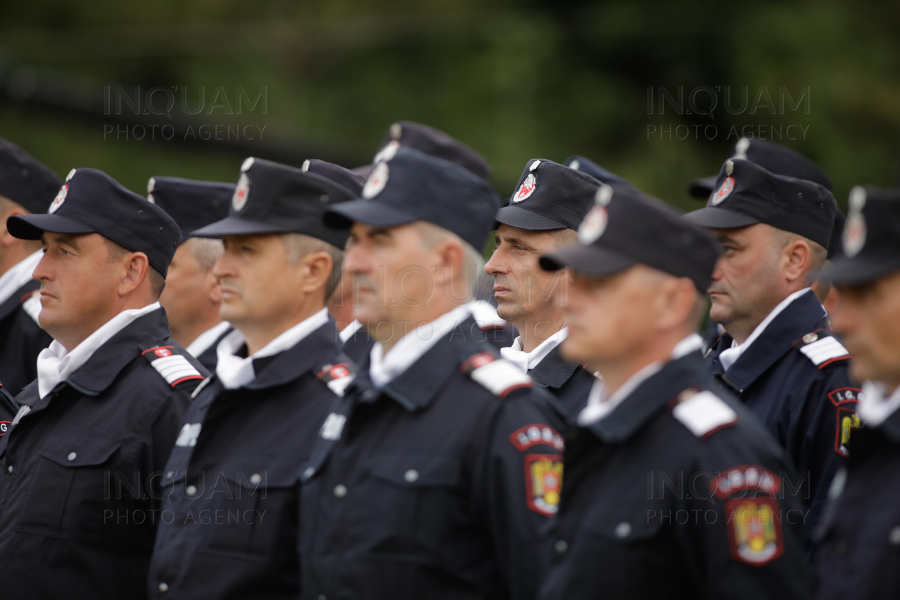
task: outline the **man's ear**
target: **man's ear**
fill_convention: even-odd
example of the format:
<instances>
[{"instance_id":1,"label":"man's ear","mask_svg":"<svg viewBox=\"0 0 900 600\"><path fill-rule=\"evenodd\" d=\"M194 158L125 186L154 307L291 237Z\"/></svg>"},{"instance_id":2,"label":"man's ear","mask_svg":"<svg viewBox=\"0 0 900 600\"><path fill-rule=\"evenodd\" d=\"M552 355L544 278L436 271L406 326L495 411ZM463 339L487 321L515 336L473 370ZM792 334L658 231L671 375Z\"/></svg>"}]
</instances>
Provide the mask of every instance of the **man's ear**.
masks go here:
<instances>
[{"instance_id":1,"label":"man's ear","mask_svg":"<svg viewBox=\"0 0 900 600\"><path fill-rule=\"evenodd\" d=\"M796 239L788 244L782 252L782 257L783 273L787 281L792 283L799 279L807 277L812 257L812 251L808 242L802 239Z\"/></svg>"},{"instance_id":2,"label":"man's ear","mask_svg":"<svg viewBox=\"0 0 900 600\"><path fill-rule=\"evenodd\" d=\"M439 244L435 249L437 253L438 259L437 271L434 275L436 283L448 280L457 280L460 276L460 271L465 261L465 252L462 246L457 240L449 239Z\"/></svg>"},{"instance_id":3,"label":"man's ear","mask_svg":"<svg viewBox=\"0 0 900 600\"><path fill-rule=\"evenodd\" d=\"M32 214L20 206L14 206L7 211L0 219L2 219L2 230L0 230L0 246L4 247L8 247L23 241L12 236L7 229L7 222L9 218L15 216Z\"/></svg>"},{"instance_id":4,"label":"man's ear","mask_svg":"<svg viewBox=\"0 0 900 600\"><path fill-rule=\"evenodd\" d=\"M120 282L118 292L120 297L124 297L129 295L139 288L149 275L149 262L147 256L142 252L135 252L127 255L123 258L124 264L124 276Z\"/></svg>"},{"instance_id":5,"label":"man's ear","mask_svg":"<svg viewBox=\"0 0 900 600\"><path fill-rule=\"evenodd\" d=\"M334 263L331 257L327 252L321 251L309 253L301 258L304 279L300 289L307 293L313 293L321 289L323 292L332 273Z\"/></svg>"}]
</instances>

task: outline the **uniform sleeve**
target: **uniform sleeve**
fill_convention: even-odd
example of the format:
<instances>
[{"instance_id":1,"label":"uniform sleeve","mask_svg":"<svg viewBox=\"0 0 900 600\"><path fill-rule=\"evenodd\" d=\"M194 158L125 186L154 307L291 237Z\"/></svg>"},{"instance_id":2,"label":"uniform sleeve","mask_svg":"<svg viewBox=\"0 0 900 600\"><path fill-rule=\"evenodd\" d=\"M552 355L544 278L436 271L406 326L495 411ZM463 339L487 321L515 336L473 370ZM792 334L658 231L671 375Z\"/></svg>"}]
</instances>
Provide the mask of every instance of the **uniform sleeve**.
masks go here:
<instances>
[{"instance_id":1,"label":"uniform sleeve","mask_svg":"<svg viewBox=\"0 0 900 600\"><path fill-rule=\"evenodd\" d=\"M564 440L561 434L563 423L557 411L552 408L552 400L546 392L533 388L507 396L488 432L488 451L484 453L486 461L481 478L482 502L493 543L495 558L513 599L530 599L535 596L545 570L543 563L552 517L556 514L562 485Z\"/></svg>"},{"instance_id":2,"label":"uniform sleeve","mask_svg":"<svg viewBox=\"0 0 900 600\"><path fill-rule=\"evenodd\" d=\"M160 407L138 451L138 462L137 467L144 475L153 509L159 509L162 497L161 477L180 430L183 418L190 404L190 394L195 386L191 386L186 389L175 390Z\"/></svg>"},{"instance_id":3,"label":"uniform sleeve","mask_svg":"<svg viewBox=\"0 0 900 600\"><path fill-rule=\"evenodd\" d=\"M794 426L797 434L802 440L802 444L794 449L792 458L801 476L808 476L808 486L804 483L803 488L808 497L809 513L806 519L809 531L813 530L819 521L826 503L828 490L836 472L844 464L849 453L852 431L860 426L856 410L858 395L862 392L849 379L847 363L843 362L820 371L801 406L801 413L795 416L799 422Z\"/></svg>"},{"instance_id":4,"label":"uniform sleeve","mask_svg":"<svg viewBox=\"0 0 900 600\"><path fill-rule=\"evenodd\" d=\"M770 468L736 459L728 468L722 469L721 464L709 465L696 471L694 496L687 500L683 519L675 519L674 528L683 550L683 554L698 572L700 579L708 582L705 597L725 600L773 598L804 599L809 597L809 574L807 561L802 499L784 488L785 468Z\"/></svg>"}]
</instances>

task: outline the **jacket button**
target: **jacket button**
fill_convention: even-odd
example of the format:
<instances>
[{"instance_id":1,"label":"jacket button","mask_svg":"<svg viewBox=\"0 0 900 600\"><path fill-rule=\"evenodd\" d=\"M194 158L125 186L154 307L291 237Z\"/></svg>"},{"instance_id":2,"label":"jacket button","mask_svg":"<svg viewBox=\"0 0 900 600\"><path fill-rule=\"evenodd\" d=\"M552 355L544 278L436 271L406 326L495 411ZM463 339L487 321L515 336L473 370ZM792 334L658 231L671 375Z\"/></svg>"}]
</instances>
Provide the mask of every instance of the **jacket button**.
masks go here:
<instances>
[{"instance_id":1,"label":"jacket button","mask_svg":"<svg viewBox=\"0 0 900 600\"><path fill-rule=\"evenodd\" d=\"M347 488L343 485L337 485L334 489L334 496L338 498L342 498L346 496L348 492Z\"/></svg>"},{"instance_id":2,"label":"jacket button","mask_svg":"<svg viewBox=\"0 0 900 600\"><path fill-rule=\"evenodd\" d=\"M70 452L67 457L68 461L74 461L77 457L77 453L75 452Z\"/></svg>"},{"instance_id":3,"label":"jacket button","mask_svg":"<svg viewBox=\"0 0 900 600\"><path fill-rule=\"evenodd\" d=\"M897 527L892 528L889 535L889 540L892 545L900 545L900 526L895 526Z\"/></svg>"},{"instance_id":4,"label":"jacket button","mask_svg":"<svg viewBox=\"0 0 900 600\"><path fill-rule=\"evenodd\" d=\"M631 534L632 528L629 522L622 522L617 525L615 529L615 533L616 537L622 539L627 538Z\"/></svg>"},{"instance_id":5,"label":"jacket button","mask_svg":"<svg viewBox=\"0 0 900 600\"><path fill-rule=\"evenodd\" d=\"M404 475L404 479L409 483L413 483L418 480L419 476L419 472L413 469L409 469Z\"/></svg>"},{"instance_id":6,"label":"jacket button","mask_svg":"<svg viewBox=\"0 0 900 600\"><path fill-rule=\"evenodd\" d=\"M172 479L174 476L174 471L170 471L166 473L166 479Z\"/></svg>"},{"instance_id":7,"label":"jacket button","mask_svg":"<svg viewBox=\"0 0 900 600\"><path fill-rule=\"evenodd\" d=\"M253 485L257 485L261 482L261 478L260 474L256 473L257 474L254 474L250 477L249 482Z\"/></svg>"},{"instance_id":8,"label":"jacket button","mask_svg":"<svg viewBox=\"0 0 900 600\"><path fill-rule=\"evenodd\" d=\"M324 594L320 594L317 596L317 600L327 600L325 595Z\"/></svg>"},{"instance_id":9,"label":"jacket button","mask_svg":"<svg viewBox=\"0 0 900 600\"><path fill-rule=\"evenodd\" d=\"M367 391L363 392L361 396L362 400L366 401L370 401L375 399L378 394L378 392L374 390L365 390Z\"/></svg>"},{"instance_id":10,"label":"jacket button","mask_svg":"<svg viewBox=\"0 0 900 600\"><path fill-rule=\"evenodd\" d=\"M562 555L566 553L568 548L568 543L564 540L559 540L554 543L554 548L557 554Z\"/></svg>"},{"instance_id":11,"label":"jacket button","mask_svg":"<svg viewBox=\"0 0 900 600\"><path fill-rule=\"evenodd\" d=\"M160 593L165 593L169 590L169 586L164 582L163 582L159 584L158 589Z\"/></svg>"},{"instance_id":12,"label":"jacket button","mask_svg":"<svg viewBox=\"0 0 900 600\"><path fill-rule=\"evenodd\" d=\"M303 475L305 478L309 478L313 476L315 473L315 469L311 467L309 467L304 471Z\"/></svg>"},{"instance_id":13,"label":"jacket button","mask_svg":"<svg viewBox=\"0 0 900 600\"><path fill-rule=\"evenodd\" d=\"M188 497L193 497L197 494L197 490L196 486L190 485L185 490Z\"/></svg>"},{"instance_id":14,"label":"jacket button","mask_svg":"<svg viewBox=\"0 0 900 600\"><path fill-rule=\"evenodd\" d=\"M10 465L7 470L9 474L13 474L12 473L14 469L12 465Z\"/></svg>"}]
</instances>

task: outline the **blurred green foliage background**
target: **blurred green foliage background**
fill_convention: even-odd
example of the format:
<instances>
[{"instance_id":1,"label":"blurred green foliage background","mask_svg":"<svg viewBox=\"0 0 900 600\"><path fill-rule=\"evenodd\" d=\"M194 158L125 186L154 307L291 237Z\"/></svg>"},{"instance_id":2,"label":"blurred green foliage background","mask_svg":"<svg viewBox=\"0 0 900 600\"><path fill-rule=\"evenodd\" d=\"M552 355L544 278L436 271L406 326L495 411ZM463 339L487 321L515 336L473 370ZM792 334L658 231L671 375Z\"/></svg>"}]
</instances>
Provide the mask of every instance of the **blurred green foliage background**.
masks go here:
<instances>
[{"instance_id":1,"label":"blurred green foliage background","mask_svg":"<svg viewBox=\"0 0 900 600\"><path fill-rule=\"evenodd\" d=\"M900 185L900 5L894 1L700 2L645 1L612 3L448 0L308 0L304 1L166 0L135 3L36 0L0 4L0 136L19 144L63 175L72 167L89 166L106 171L141 194L150 175L234 181L242 159L250 154L300 165L304 158L322 158L353 167L370 161L391 122L412 119L442 129L480 151L494 167L493 183L503 197L509 194L527 160L536 157L559 161L576 153L587 156L651 194L687 210L698 205L685 192L690 179L716 173L741 133L751 132L795 148L821 165L833 180L842 207L852 184ZM122 125L121 116L140 118L126 103L119 110L111 100L118 85L132 99L158 86L171 89L177 105L158 122L188 124L198 139L200 124L243 133L240 140L186 141L181 131L171 139L135 139L133 125ZM252 109L235 109L240 90L252 100L262 89L264 94ZM186 88L189 106L197 106L204 85L203 112L190 116L179 101ZM166 95L156 90L150 107L165 105Z\"/></svg>"}]
</instances>

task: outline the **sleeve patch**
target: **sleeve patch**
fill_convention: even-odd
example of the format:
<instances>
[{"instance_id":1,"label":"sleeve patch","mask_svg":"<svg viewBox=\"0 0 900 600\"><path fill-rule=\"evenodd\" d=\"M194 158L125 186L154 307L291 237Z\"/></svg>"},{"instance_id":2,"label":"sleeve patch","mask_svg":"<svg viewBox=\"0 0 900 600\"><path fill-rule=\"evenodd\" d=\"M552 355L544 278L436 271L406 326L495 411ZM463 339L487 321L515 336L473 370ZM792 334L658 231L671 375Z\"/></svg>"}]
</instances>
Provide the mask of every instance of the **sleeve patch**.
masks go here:
<instances>
[{"instance_id":1,"label":"sleeve patch","mask_svg":"<svg viewBox=\"0 0 900 600\"><path fill-rule=\"evenodd\" d=\"M563 463L562 456L558 454L531 454L524 456L526 492L526 504L529 509L549 517L557 513L560 499L563 473Z\"/></svg>"},{"instance_id":2,"label":"sleeve patch","mask_svg":"<svg viewBox=\"0 0 900 600\"><path fill-rule=\"evenodd\" d=\"M39 315L42 309L42 306L40 300L40 294L39 290L36 290L29 295L22 303L22 308L39 326Z\"/></svg>"},{"instance_id":3,"label":"sleeve patch","mask_svg":"<svg viewBox=\"0 0 900 600\"><path fill-rule=\"evenodd\" d=\"M561 452L565 449L565 445L563 437L555 430L547 425L539 424L533 424L522 427L511 434L509 438L514 447L520 451L525 451L536 445L544 445L552 447Z\"/></svg>"},{"instance_id":4,"label":"sleeve patch","mask_svg":"<svg viewBox=\"0 0 900 600\"><path fill-rule=\"evenodd\" d=\"M353 367L350 363L344 362L336 364L328 364L322 367L316 376L320 380L328 386L337 396L342 397L346 389L355 378L355 371Z\"/></svg>"},{"instance_id":5,"label":"sleeve patch","mask_svg":"<svg viewBox=\"0 0 900 600\"><path fill-rule=\"evenodd\" d=\"M804 344L798 349L820 369L836 360L849 359L850 355L846 348L833 336L821 337L814 333L803 337ZM812 336L817 336L810 342L806 341Z\"/></svg>"},{"instance_id":6,"label":"sleeve patch","mask_svg":"<svg viewBox=\"0 0 900 600\"><path fill-rule=\"evenodd\" d=\"M460 371L468 375L475 381L502 399L516 389L533 387L533 380L513 364L501 358L490 352L484 352L473 356L460 366Z\"/></svg>"},{"instance_id":7,"label":"sleeve patch","mask_svg":"<svg viewBox=\"0 0 900 600\"><path fill-rule=\"evenodd\" d=\"M672 410L672 415L693 433L696 437L705 438L721 428L735 424L738 419L736 412L715 394L709 391L696 392L692 390L688 390L679 396L679 402Z\"/></svg>"},{"instance_id":8,"label":"sleeve patch","mask_svg":"<svg viewBox=\"0 0 900 600\"><path fill-rule=\"evenodd\" d=\"M732 559L757 567L762 566L778 558L783 552L783 537L781 529L781 517L777 499L767 496L728 499L725 503L725 514L727 518L729 546Z\"/></svg>"},{"instance_id":9,"label":"sleeve patch","mask_svg":"<svg viewBox=\"0 0 900 600\"><path fill-rule=\"evenodd\" d=\"M177 352L173 346L160 346L143 351L142 354L172 387L189 380L202 380L206 378L188 361L186 357Z\"/></svg>"}]
</instances>

